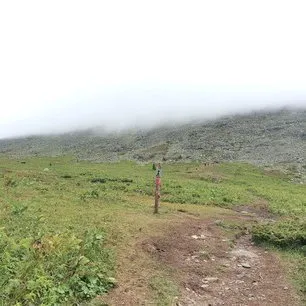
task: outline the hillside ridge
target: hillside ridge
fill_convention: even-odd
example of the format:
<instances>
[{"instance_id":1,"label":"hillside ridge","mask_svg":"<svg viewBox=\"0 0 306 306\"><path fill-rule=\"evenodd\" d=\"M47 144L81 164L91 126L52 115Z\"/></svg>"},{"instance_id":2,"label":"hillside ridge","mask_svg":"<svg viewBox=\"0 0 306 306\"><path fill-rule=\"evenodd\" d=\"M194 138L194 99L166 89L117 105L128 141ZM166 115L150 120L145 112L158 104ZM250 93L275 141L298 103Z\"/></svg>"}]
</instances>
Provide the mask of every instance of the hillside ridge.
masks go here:
<instances>
[{"instance_id":1,"label":"hillside ridge","mask_svg":"<svg viewBox=\"0 0 306 306\"><path fill-rule=\"evenodd\" d=\"M102 133L95 129L59 135L39 136L33 136L21 138L0 140L0 153L14 157L33 156L37 155L50 156L73 155L80 159L98 161L136 160L142 162L155 160L166 161L201 161L205 162L234 161L245 161L257 164L269 165L271 164L292 163L304 166L306 146L306 110L293 111L283 110L278 112L256 113L226 117L217 120L159 127L141 130L130 130L119 133Z\"/></svg>"}]
</instances>

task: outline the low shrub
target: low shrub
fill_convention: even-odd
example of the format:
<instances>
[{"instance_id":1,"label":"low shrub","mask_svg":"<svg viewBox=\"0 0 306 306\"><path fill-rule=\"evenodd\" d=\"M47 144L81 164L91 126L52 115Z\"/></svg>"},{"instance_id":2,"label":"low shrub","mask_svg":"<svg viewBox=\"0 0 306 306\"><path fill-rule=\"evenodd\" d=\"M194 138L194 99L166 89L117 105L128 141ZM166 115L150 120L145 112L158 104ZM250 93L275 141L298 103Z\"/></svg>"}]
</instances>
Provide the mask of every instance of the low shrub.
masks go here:
<instances>
[{"instance_id":1,"label":"low shrub","mask_svg":"<svg viewBox=\"0 0 306 306\"><path fill-rule=\"evenodd\" d=\"M13 178L9 177L5 177L4 182L4 186L7 187L16 187L17 185L16 179L15 181Z\"/></svg>"},{"instance_id":2,"label":"low shrub","mask_svg":"<svg viewBox=\"0 0 306 306\"><path fill-rule=\"evenodd\" d=\"M104 236L104 232L100 230L85 232L83 239L79 239L70 233L43 236L40 240L35 240L31 237L27 237L20 239L13 238L2 229L0 231L0 282L1 302L5 305L60 305L64 303L77 303L81 301L87 300L104 293L114 286L114 279L110 277L113 270L113 261L110 251L103 246Z\"/></svg>"},{"instance_id":3,"label":"low shrub","mask_svg":"<svg viewBox=\"0 0 306 306\"><path fill-rule=\"evenodd\" d=\"M99 196L99 192L96 190L90 190L92 191L87 191L80 196L81 200L86 201L86 199L97 199Z\"/></svg>"},{"instance_id":4,"label":"low shrub","mask_svg":"<svg viewBox=\"0 0 306 306\"><path fill-rule=\"evenodd\" d=\"M301 220L289 219L287 220L281 220L274 223L270 223L257 225L253 227L252 232L253 237L254 241L259 243L263 242L271 244L280 247L294 249L298 248L299 249L306 251L306 223Z\"/></svg>"}]
</instances>

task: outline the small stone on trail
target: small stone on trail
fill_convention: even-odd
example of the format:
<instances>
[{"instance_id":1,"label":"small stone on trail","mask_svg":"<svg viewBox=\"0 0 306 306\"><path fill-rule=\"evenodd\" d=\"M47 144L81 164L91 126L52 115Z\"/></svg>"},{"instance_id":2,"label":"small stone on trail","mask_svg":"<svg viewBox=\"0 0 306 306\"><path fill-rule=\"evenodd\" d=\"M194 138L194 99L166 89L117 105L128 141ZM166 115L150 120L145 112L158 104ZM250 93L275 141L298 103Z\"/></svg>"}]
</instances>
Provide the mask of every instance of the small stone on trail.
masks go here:
<instances>
[{"instance_id":1,"label":"small stone on trail","mask_svg":"<svg viewBox=\"0 0 306 306\"><path fill-rule=\"evenodd\" d=\"M235 257L239 257L254 258L258 258L258 255L256 253L243 249L238 249L231 251L231 255Z\"/></svg>"},{"instance_id":2,"label":"small stone on trail","mask_svg":"<svg viewBox=\"0 0 306 306\"><path fill-rule=\"evenodd\" d=\"M199 235L201 236L195 235L193 235L190 237L197 240L198 239L205 239L205 235Z\"/></svg>"},{"instance_id":3,"label":"small stone on trail","mask_svg":"<svg viewBox=\"0 0 306 306\"><path fill-rule=\"evenodd\" d=\"M243 266L241 267L247 268L249 268L247 269L251 268L250 264L246 262L241 264Z\"/></svg>"},{"instance_id":4,"label":"small stone on trail","mask_svg":"<svg viewBox=\"0 0 306 306\"><path fill-rule=\"evenodd\" d=\"M241 214L248 215L250 213L246 211L241 211Z\"/></svg>"},{"instance_id":5,"label":"small stone on trail","mask_svg":"<svg viewBox=\"0 0 306 306\"><path fill-rule=\"evenodd\" d=\"M254 281L253 280L253 284L254 286L258 286L258 282Z\"/></svg>"},{"instance_id":6,"label":"small stone on trail","mask_svg":"<svg viewBox=\"0 0 306 306\"><path fill-rule=\"evenodd\" d=\"M215 277L206 277L204 280L204 281L209 282L216 282L220 279L219 278Z\"/></svg>"},{"instance_id":7,"label":"small stone on trail","mask_svg":"<svg viewBox=\"0 0 306 306\"><path fill-rule=\"evenodd\" d=\"M287 287L282 288L285 290L286 290L290 289Z\"/></svg>"}]
</instances>

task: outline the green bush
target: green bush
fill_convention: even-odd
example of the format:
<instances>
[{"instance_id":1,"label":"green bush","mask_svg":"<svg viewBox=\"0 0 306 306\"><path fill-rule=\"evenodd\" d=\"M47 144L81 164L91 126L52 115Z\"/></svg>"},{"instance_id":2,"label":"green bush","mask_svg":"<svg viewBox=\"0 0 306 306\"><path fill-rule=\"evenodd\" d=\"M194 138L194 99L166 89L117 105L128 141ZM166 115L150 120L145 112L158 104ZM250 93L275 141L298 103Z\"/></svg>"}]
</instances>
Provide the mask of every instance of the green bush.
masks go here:
<instances>
[{"instance_id":1,"label":"green bush","mask_svg":"<svg viewBox=\"0 0 306 306\"><path fill-rule=\"evenodd\" d=\"M306 223L301 220L290 219L288 220L284 220L273 223L263 224L254 226L252 230L253 238L255 242L266 242L279 247L290 248L297 248L303 251L305 250L306 242Z\"/></svg>"},{"instance_id":2,"label":"green bush","mask_svg":"<svg viewBox=\"0 0 306 306\"><path fill-rule=\"evenodd\" d=\"M113 261L110 251L103 247L104 232L100 231L85 232L83 239L79 239L70 233L51 235L46 235L39 240L35 240L30 237L19 239L11 237L2 229L0 231L0 298L3 304L8 305L14 304L31 305L58 305L66 302L75 303L92 298L107 291L114 286L114 281L110 277L113 270Z\"/></svg>"},{"instance_id":3,"label":"green bush","mask_svg":"<svg viewBox=\"0 0 306 306\"><path fill-rule=\"evenodd\" d=\"M16 180L13 179L9 177L5 177L4 182L4 186L7 187L16 187L18 185L16 181Z\"/></svg>"},{"instance_id":4,"label":"green bush","mask_svg":"<svg viewBox=\"0 0 306 306\"><path fill-rule=\"evenodd\" d=\"M99 196L99 192L96 190L90 190L92 191L87 191L84 193L80 195L80 199L83 201L86 201L88 199L97 199Z\"/></svg>"}]
</instances>

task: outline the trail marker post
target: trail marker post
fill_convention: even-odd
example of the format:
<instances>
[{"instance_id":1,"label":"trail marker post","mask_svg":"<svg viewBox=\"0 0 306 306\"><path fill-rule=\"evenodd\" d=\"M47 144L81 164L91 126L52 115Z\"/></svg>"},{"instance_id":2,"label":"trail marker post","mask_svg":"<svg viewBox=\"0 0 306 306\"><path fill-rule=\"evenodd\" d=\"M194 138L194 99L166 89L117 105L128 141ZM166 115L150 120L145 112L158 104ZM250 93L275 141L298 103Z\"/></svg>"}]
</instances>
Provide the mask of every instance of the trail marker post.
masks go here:
<instances>
[{"instance_id":1,"label":"trail marker post","mask_svg":"<svg viewBox=\"0 0 306 306\"><path fill-rule=\"evenodd\" d=\"M158 209L160 205L160 201L161 193L160 195L161 183L161 166L162 165L158 164L156 169L155 186L155 201L154 210L154 214L156 214L158 213Z\"/></svg>"}]
</instances>

